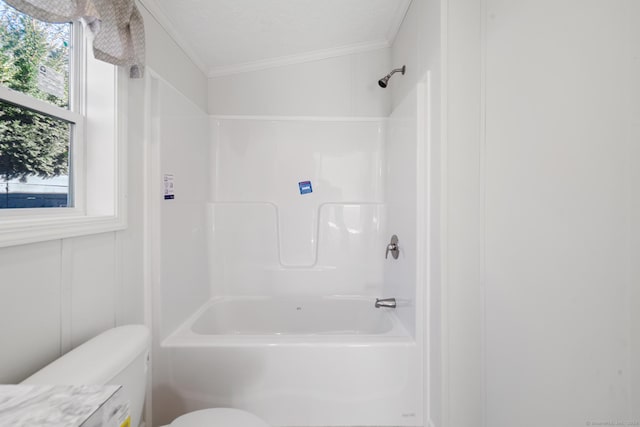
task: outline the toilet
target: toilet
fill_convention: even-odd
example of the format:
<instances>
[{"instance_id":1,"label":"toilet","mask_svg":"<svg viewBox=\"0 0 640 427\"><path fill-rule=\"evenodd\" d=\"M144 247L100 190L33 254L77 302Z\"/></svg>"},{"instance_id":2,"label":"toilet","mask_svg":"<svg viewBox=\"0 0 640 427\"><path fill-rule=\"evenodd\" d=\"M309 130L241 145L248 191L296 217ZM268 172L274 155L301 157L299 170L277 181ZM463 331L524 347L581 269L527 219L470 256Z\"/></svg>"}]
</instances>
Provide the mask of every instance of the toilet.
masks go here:
<instances>
[{"instance_id":1,"label":"toilet","mask_svg":"<svg viewBox=\"0 0 640 427\"><path fill-rule=\"evenodd\" d=\"M22 384L32 384L51 385L55 384L70 385L82 385L113 384L122 385L124 396L130 403L131 427L140 427L146 390L149 361L150 333L144 325L129 325L108 330L86 342L45 367L22 382ZM211 408L188 413L175 419L168 427L270 427L267 423L249 412L228 408Z\"/></svg>"}]
</instances>

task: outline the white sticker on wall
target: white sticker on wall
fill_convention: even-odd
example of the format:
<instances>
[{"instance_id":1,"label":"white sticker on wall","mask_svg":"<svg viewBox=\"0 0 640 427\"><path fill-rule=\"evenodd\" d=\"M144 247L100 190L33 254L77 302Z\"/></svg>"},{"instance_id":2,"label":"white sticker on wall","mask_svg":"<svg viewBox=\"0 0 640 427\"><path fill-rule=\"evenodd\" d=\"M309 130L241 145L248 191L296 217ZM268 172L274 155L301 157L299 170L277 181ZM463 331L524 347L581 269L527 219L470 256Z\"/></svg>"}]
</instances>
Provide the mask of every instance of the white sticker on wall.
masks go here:
<instances>
[{"instance_id":1,"label":"white sticker on wall","mask_svg":"<svg viewBox=\"0 0 640 427\"><path fill-rule=\"evenodd\" d=\"M63 100L65 95L64 90L65 88L64 75L47 66L40 64L38 71L38 88L42 91Z\"/></svg>"},{"instance_id":2,"label":"white sticker on wall","mask_svg":"<svg viewBox=\"0 0 640 427\"><path fill-rule=\"evenodd\" d=\"M163 181L164 195L164 199L167 200L172 200L175 198L174 187L174 175L172 174L164 174Z\"/></svg>"}]
</instances>

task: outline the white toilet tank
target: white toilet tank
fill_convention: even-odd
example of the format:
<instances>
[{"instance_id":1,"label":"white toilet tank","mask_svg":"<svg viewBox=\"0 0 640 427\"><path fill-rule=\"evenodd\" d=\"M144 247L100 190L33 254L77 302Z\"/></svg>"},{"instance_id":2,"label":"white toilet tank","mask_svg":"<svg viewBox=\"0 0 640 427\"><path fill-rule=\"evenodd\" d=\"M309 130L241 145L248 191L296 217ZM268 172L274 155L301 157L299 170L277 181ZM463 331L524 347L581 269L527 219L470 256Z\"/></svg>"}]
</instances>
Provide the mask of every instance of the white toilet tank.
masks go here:
<instances>
[{"instance_id":1,"label":"white toilet tank","mask_svg":"<svg viewBox=\"0 0 640 427\"><path fill-rule=\"evenodd\" d=\"M108 330L90 340L64 355L23 381L23 384L43 384L80 385L113 384L122 385L125 399L129 400L132 426L138 427L141 420L146 389L150 340L149 330L144 325L129 325Z\"/></svg>"}]
</instances>

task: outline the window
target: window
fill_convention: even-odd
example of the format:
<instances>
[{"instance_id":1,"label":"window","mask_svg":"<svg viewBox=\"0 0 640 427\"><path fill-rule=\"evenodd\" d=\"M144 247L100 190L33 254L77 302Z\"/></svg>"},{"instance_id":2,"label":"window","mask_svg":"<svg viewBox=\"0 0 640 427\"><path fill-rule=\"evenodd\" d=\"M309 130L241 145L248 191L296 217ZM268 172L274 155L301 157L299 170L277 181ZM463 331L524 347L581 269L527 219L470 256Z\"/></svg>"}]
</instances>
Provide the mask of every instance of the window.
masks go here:
<instances>
[{"instance_id":1,"label":"window","mask_svg":"<svg viewBox=\"0 0 640 427\"><path fill-rule=\"evenodd\" d=\"M118 89L126 79L118 78L118 70L115 66L93 59L91 45L92 33L84 30L80 22L56 24L41 21L20 12L0 0L0 246L124 228L123 180L122 175L123 157L121 128L116 112L124 97L118 97Z\"/></svg>"},{"instance_id":2,"label":"window","mask_svg":"<svg viewBox=\"0 0 640 427\"><path fill-rule=\"evenodd\" d=\"M70 94L78 93L76 73L71 72L71 65L80 62L73 38L74 33L80 30L71 23L61 24L46 23L19 12L0 1L0 84L14 92L4 91L0 104L0 196L0 209L38 208L49 207L74 207L73 186L70 177L73 173L73 142L82 140L74 136L82 119L77 101L71 102Z\"/></svg>"}]
</instances>

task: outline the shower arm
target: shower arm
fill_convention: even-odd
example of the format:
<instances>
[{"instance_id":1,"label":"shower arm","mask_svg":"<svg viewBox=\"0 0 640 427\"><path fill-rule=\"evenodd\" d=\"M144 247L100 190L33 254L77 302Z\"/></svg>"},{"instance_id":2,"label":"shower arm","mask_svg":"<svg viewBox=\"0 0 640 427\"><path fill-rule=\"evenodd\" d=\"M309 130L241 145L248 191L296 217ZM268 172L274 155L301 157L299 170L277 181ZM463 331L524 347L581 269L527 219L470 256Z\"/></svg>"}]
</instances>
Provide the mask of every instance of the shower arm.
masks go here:
<instances>
[{"instance_id":1,"label":"shower arm","mask_svg":"<svg viewBox=\"0 0 640 427\"><path fill-rule=\"evenodd\" d=\"M388 75L388 77L390 77L394 74L398 72L399 72L403 75L404 75L406 70L406 66L402 66L401 68L397 68L392 70Z\"/></svg>"}]
</instances>

